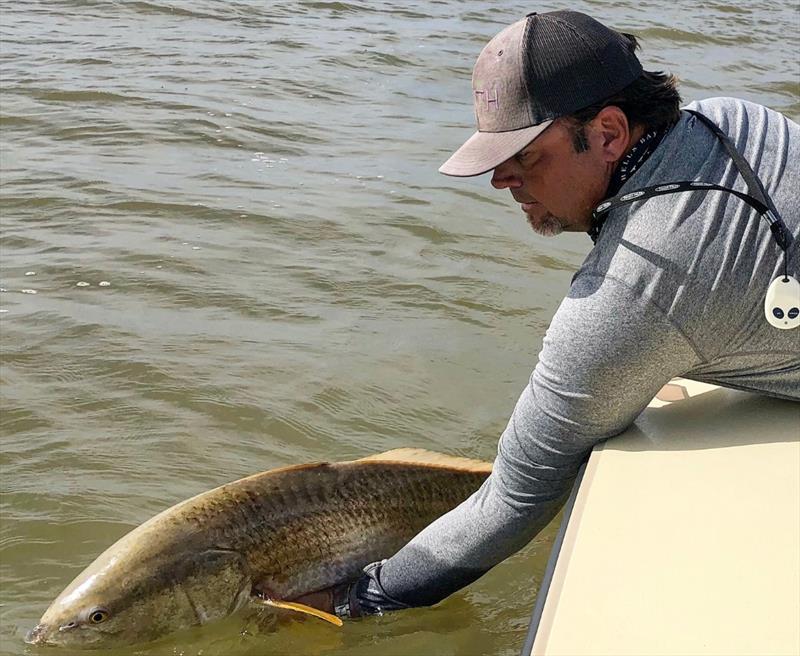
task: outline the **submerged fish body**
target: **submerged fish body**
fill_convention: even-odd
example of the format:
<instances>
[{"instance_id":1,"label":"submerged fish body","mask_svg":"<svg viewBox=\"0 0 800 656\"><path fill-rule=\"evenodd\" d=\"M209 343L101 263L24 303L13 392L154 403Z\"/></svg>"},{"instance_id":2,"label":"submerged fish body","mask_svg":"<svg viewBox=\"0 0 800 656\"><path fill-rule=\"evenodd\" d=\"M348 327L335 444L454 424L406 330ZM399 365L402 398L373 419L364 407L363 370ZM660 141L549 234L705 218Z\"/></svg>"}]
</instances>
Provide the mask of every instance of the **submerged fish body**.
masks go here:
<instances>
[{"instance_id":1,"label":"submerged fish body","mask_svg":"<svg viewBox=\"0 0 800 656\"><path fill-rule=\"evenodd\" d=\"M25 640L33 644L60 644L75 647L108 647L149 641L185 627L202 624L230 615L258 597L281 602L357 578L364 565L390 556L427 525L475 492L491 471L491 464L412 449L400 449L355 461L294 466L260 473L197 495L158 514L111 545L57 597Z\"/></svg>"}]
</instances>

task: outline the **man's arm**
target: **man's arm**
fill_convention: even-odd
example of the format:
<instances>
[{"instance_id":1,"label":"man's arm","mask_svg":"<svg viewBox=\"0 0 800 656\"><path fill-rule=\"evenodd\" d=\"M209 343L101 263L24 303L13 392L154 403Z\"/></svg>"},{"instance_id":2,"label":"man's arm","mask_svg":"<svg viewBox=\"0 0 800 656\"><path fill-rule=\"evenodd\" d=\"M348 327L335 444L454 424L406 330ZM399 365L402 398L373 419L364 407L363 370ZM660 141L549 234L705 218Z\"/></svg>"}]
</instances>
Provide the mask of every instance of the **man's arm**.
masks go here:
<instances>
[{"instance_id":1,"label":"man's arm","mask_svg":"<svg viewBox=\"0 0 800 656\"><path fill-rule=\"evenodd\" d=\"M414 606L432 605L480 577L485 572L524 546L548 523L566 499L580 465L597 442L621 432L630 425L666 381L689 371L702 359L684 335L672 325L664 312L616 281L585 276L577 280L553 320L545 338L538 363L502 435L492 473L483 486L461 505L432 523L391 558L366 573L352 588L339 590L338 603L355 616Z\"/></svg>"}]
</instances>

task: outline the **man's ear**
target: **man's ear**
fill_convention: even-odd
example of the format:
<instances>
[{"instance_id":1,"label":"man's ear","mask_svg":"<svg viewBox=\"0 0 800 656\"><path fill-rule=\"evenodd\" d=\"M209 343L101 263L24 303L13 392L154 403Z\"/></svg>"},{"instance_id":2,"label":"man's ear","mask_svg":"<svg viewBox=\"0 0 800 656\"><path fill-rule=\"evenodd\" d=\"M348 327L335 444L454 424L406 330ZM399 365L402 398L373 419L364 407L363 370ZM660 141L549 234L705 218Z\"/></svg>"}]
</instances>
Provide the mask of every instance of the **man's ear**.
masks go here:
<instances>
[{"instance_id":1,"label":"man's ear","mask_svg":"<svg viewBox=\"0 0 800 656\"><path fill-rule=\"evenodd\" d=\"M611 105L603 108L591 121L593 130L595 134L595 143L599 148L604 160L610 162L615 162L622 158L628 148L631 135L631 127L625 114L619 107Z\"/></svg>"}]
</instances>

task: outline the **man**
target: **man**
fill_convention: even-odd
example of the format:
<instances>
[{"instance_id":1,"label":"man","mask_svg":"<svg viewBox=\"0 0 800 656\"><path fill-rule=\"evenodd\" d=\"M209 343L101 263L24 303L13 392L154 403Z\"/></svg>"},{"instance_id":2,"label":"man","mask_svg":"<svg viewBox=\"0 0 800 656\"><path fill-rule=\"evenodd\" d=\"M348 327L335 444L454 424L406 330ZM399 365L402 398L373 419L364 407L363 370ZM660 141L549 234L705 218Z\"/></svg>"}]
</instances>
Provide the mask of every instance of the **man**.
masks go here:
<instances>
[{"instance_id":1,"label":"man","mask_svg":"<svg viewBox=\"0 0 800 656\"><path fill-rule=\"evenodd\" d=\"M756 210L733 194L705 189L655 196L613 207L606 215L593 212L604 200L653 185L665 192L675 181L701 181L756 194L743 180L723 143L701 118L679 108L680 99L672 76L644 71L634 53L636 38L615 32L577 11L531 14L502 31L482 51L473 70L473 88L478 130L439 170L447 175L472 176L492 171L492 186L509 190L535 231L549 236L564 231L588 231L596 243L576 275L545 336L539 361L501 438L492 475L475 495L425 529L390 560L368 566L359 582L306 597L304 601L350 617L436 603L471 582L527 543L556 513L593 445L626 429L665 383L675 375L786 398L800 398L800 331L777 329L765 318L764 297L771 283L781 275L798 275L797 241L779 246ZM800 127L775 111L734 99L711 99L690 105L719 126L755 170L792 237L800 237Z\"/></svg>"}]
</instances>

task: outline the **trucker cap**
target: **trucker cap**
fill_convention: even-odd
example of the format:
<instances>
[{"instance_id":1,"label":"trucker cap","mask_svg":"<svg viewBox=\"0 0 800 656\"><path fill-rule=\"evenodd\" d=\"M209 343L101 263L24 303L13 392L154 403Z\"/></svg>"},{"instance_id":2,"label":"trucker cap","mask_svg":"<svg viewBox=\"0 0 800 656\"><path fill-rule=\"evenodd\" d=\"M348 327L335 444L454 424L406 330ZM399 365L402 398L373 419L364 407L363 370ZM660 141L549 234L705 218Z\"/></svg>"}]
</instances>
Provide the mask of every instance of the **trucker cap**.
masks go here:
<instances>
[{"instance_id":1,"label":"trucker cap","mask_svg":"<svg viewBox=\"0 0 800 656\"><path fill-rule=\"evenodd\" d=\"M521 150L549 126L555 118L573 113L622 90L641 75L642 67L634 52L634 45L628 38L584 14L573 11L555 11L539 14L534 12L501 31L484 48L477 59L472 76L473 98L478 131L459 148L438 170L450 176L473 176L488 172Z\"/></svg>"}]
</instances>

